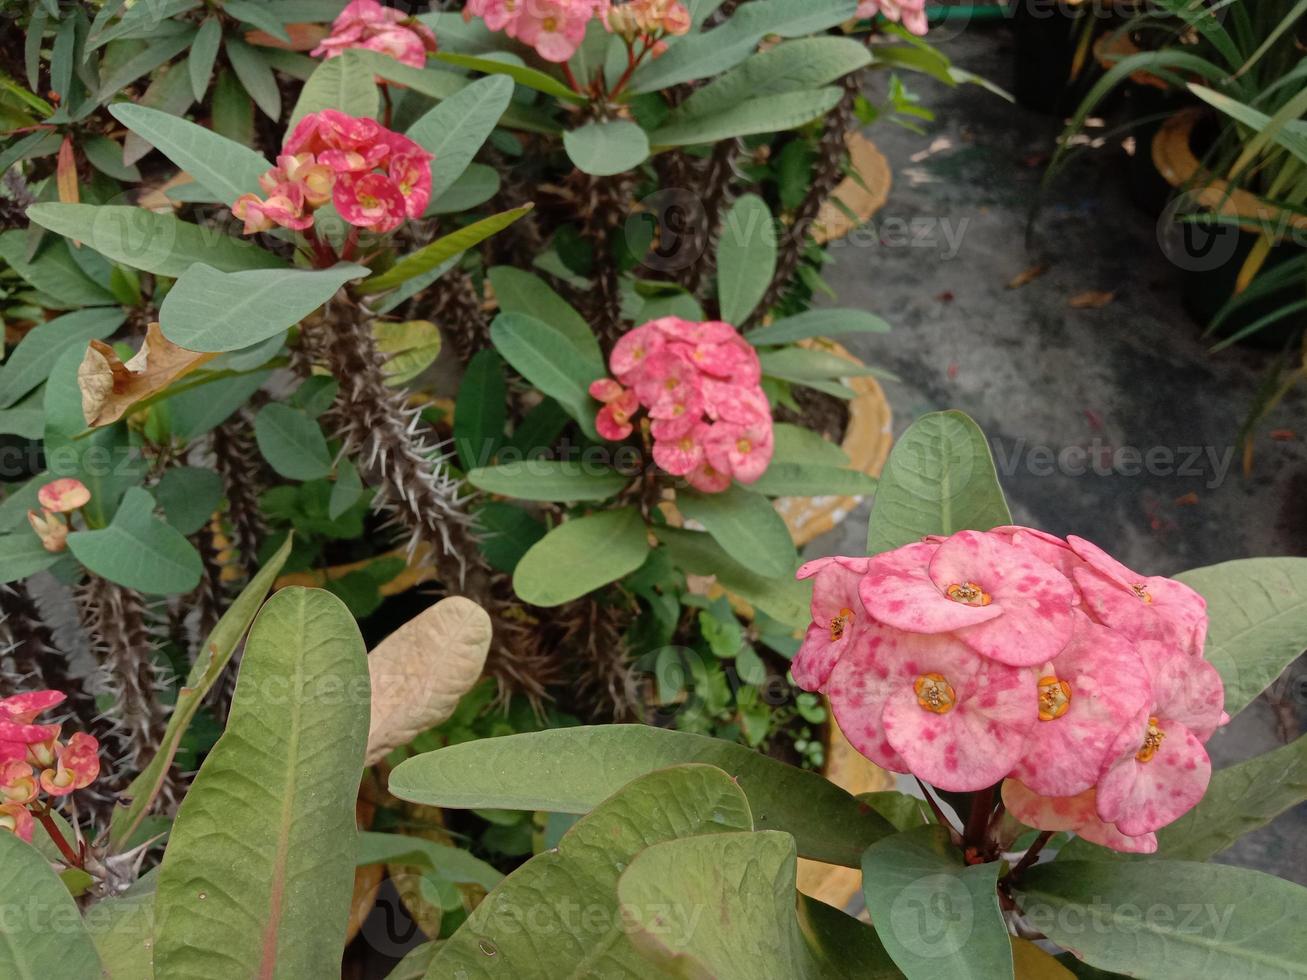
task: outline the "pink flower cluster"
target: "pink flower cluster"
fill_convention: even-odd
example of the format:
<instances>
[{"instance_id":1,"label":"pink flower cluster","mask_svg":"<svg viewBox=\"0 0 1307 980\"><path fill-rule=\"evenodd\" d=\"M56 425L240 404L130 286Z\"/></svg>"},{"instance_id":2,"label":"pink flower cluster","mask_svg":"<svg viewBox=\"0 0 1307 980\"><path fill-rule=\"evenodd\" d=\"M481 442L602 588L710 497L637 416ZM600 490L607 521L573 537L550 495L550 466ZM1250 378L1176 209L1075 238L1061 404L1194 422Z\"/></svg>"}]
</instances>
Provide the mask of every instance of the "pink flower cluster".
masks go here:
<instances>
[{"instance_id":1,"label":"pink flower cluster","mask_svg":"<svg viewBox=\"0 0 1307 980\"><path fill-rule=\"evenodd\" d=\"M902 22L905 27L914 34L921 36L927 34L928 26L925 10L926 0L861 0L854 15L858 18L870 18L882 13L889 21Z\"/></svg>"},{"instance_id":2,"label":"pink flower cluster","mask_svg":"<svg viewBox=\"0 0 1307 980\"><path fill-rule=\"evenodd\" d=\"M467 0L463 11L464 18L481 17L491 31L500 31L534 48L543 59L558 63L568 61L580 46L590 20L596 16L605 16L610 0Z\"/></svg>"},{"instance_id":3,"label":"pink flower cluster","mask_svg":"<svg viewBox=\"0 0 1307 980\"><path fill-rule=\"evenodd\" d=\"M407 218L420 218L431 196L431 154L407 137L384 128L374 120L349 116L334 109L306 115L296 126L277 158L277 165L259 178L267 197L263 199L254 194L244 194L232 205L233 214L244 221L244 234L263 232L277 225L300 231L312 227L314 210L330 200L345 222L379 234L397 228Z\"/></svg>"},{"instance_id":4,"label":"pink flower cluster","mask_svg":"<svg viewBox=\"0 0 1307 980\"><path fill-rule=\"evenodd\" d=\"M93 736L76 732L65 742L60 740L60 724L36 724L37 716L63 702L66 696L62 692L46 690L23 693L0 701L0 830L10 832L31 842L34 820L30 809L42 792L51 797L62 797L91 784L99 775L99 743Z\"/></svg>"},{"instance_id":5,"label":"pink flower cluster","mask_svg":"<svg viewBox=\"0 0 1307 980\"><path fill-rule=\"evenodd\" d=\"M351 0L333 22L330 35L311 51L311 56L331 59L349 49L356 48L379 52L414 68L424 68L427 53L436 51L436 38L431 30L415 18L393 8L384 6L376 0Z\"/></svg>"},{"instance_id":6,"label":"pink flower cluster","mask_svg":"<svg viewBox=\"0 0 1307 980\"><path fill-rule=\"evenodd\" d=\"M685 477L692 486L707 493L725 491L733 478L744 484L756 481L766 470L774 450L770 405L760 386L761 368L756 350L729 324L719 321L693 322L666 316L643 325L625 334L615 346L609 364L617 380L603 378L590 385L590 394L605 404L596 417L596 427L603 438L620 441L633 432L632 418L642 405L651 419L654 461L668 474Z\"/></svg>"},{"instance_id":7,"label":"pink flower cluster","mask_svg":"<svg viewBox=\"0 0 1307 980\"><path fill-rule=\"evenodd\" d=\"M43 508L39 516L33 509L27 512L29 523L42 542L44 548L51 553L58 553L67 549L67 538L71 528L71 515L90 502L91 494L88 488L76 478L60 478L43 485L38 492L38 504Z\"/></svg>"},{"instance_id":8,"label":"pink flower cluster","mask_svg":"<svg viewBox=\"0 0 1307 980\"><path fill-rule=\"evenodd\" d=\"M827 693L840 728L858 750L883 768L912 774L946 791L976 791L1005 780L1002 798L1013 817L1040 830L1066 830L1120 851L1152 852L1158 846L1154 832L1193 808L1205 793L1212 768L1203 744L1227 718L1221 677L1203 655L1207 627L1206 602L1177 580L1138 575L1089 542L1071 535L1065 541L1036 529L1009 527L928 539L870 558L828 557L804 564L797 576L813 579L812 623L791 668L799 686Z\"/></svg>"},{"instance_id":9,"label":"pink flower cluster","mask_svg":"<svg viewBox=\"0 0 1307 980\"><path fill-rule=\"evenodd\" d=\"M657 44L660 38L667 35L679 36L688 33L692 24L690 12L680 0L629 0L626 2L609 7L604 15L604 23L607 30L625 39L628 43L640 38Z\"/></svg>"}]
</instances>

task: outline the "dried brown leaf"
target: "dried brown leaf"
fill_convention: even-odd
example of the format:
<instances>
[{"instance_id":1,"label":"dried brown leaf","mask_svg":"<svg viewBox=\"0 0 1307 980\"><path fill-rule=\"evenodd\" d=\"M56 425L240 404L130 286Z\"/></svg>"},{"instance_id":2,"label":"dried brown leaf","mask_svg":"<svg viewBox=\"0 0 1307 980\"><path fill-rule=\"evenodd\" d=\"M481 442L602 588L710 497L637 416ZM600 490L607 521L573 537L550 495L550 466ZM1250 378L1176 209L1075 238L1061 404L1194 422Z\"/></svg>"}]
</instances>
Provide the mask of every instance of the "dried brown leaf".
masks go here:
<instances>
[{"instance_id":1,"label":"dried brown leaf","mask_svg":"<svg viewBox=\"0 0 1307 980\"><path fill-rule=\"evenodd\" d=\"M1115 292L1091 290L1074 295L1069 299L1068 304L1071 308L1080 309L1097 309L1105 307L1114 301L1116 294Z\"/></svg>"},{"instance_id":2,"label":"dried brown leaf","mask_svg":"<svg viewBox=\"0 0 1307 980\"><path fill-rule=\"evenodd\" d=\"M1007 289L1018 289L1043 276L1048 270L1047 264L1038 264L1029 267L1011 279L1007 284Z\"/></svg>"},{"instance_id":3,"label":"dried brown leaf","mask_svg":"<svg viewBox=\"0 0 1307 980\"><path fill-rule=\"evenodd\" d=\"M493 632L490 617L477 603L459 596L449 597L426 609L380 643L368 656L372 690L372 717L365 763L372 765L419 734L448 720L461 698L480 678Z\"/></svg>"},{"instance_id":4,"label":"dried brown leaf","mask_svg":"<svg viewBox=\"0 0 1307 980\"><path fill-rule=\"evenodd\" d=\"M289 41L278 38L260 30L248 31L245 36L246 42L253 45L296 51L308 51L316 47L330 32L326 25L306 23L289 23L284 25Z\"/></svg>"},{"instance_id":5,"label":"dried brown leaf","mask_svg":"<svg viewBox=\"0 0 1307 980\"><path fill-rule=\"evenodd\" d=\"M181 377L215 357L214 353L200 353L181 348L164 337L157 322L149 324L146 337L139 352L126 362L122 362L112 347L102 341L92 340L78 370L78 382L81 392L84 417L89 426L100 427L116 422L136 403L163 390Z\"/></svg>"}]
</instances>

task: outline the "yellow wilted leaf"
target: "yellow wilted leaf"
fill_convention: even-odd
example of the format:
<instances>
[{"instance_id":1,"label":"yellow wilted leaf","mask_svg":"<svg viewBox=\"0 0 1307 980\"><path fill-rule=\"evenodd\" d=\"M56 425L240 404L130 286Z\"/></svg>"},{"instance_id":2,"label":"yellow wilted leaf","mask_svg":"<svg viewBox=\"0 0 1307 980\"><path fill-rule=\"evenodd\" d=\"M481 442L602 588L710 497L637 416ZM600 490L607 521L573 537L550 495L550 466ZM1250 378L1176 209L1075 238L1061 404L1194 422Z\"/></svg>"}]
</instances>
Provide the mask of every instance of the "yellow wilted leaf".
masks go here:
<instances>
[{"instance_id":1,"label":"yellow wilted leaf","mask_svg":"<svg viewBox=\"0 0 1307 980\"><path fill-rule=\"evenodd\" d=\"M387 357L383 368L388 386L397 386L409 382L435 361L441 351L441 336L435 323L423 320L400 322L375 321L373 325L373 335L378 348Z\"/></svg>"},{"instance_id":2,"label":"yellow wilted leaf","mask_svg":"<svg viewBox=\"0 0 1307 980\"><path fill-rule=\"evenodd\" d=\"M149 324L146 337L139 352L124 364L110 345L98 340L90 341L86 354L78 370L78 382L81 393L84 418L89 426L100 427L117 421L136 403L163 390L178 379L213 358L216 354L194 352L176 345L164 337L157 322Z\"/></svg>"},{"instance_id":3,"label":"yellow wilted leaf","mask_svg":"<svg viewBox=\"0 0 1307 980\"><path fill-rule=\"evenodd\" d=\"M365 764L372 765L419 734L448 720L461 698L480 677L493 632L488 614L475 602L455 595L437 602L390 635L374 649L368 657L371 680L371 723Z\"/></svg>"}]
</instances>

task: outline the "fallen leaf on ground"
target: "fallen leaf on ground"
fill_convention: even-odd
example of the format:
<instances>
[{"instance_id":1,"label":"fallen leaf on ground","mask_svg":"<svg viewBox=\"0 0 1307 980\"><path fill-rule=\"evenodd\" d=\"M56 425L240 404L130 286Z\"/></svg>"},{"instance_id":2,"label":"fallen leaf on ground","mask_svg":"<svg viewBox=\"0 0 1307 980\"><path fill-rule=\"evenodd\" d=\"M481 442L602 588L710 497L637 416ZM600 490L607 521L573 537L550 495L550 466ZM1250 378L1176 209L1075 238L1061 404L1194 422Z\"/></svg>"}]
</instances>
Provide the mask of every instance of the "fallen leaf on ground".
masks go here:
<instances>
[{"instance_id":1,"label":"fallen leaf on ground","mask_svg":"<svg viewBox=\"0 0 1307 980\"><path fill-rule=\"evenodd\" d=\"M117 421L136 403L166 388L176 380L213 358L216 354L194 352L177 346L162 335L158 322L149 323L146 337L139 352L124 364L111 346L99 340L91 340L77 374L85 422L92 427L101 427Z\"/></svg>"},{"instance_id":2,"label":"fallen leaf on ground","mask_svg":"<svg viewBox=\"0 0 1307 980\"><path fill-rule=\"evenodd\" d=\"M1037 264L1026 269L1010 280L1007 284L1007 289L1017 289L1024 286L1045 274L1048 270L1047 264Z\"/></svg>"},{"instance_id":3,"label":"fallen leaf on ground","mask_svg":"<svg viewBox=\"0 0 1307 980\"><path fill-rule=\"evenodd\" d=\"M259 30L246 32L245 38L246 42L253 45L296 51L308 51L316 47L331 31L326 25L306 23L289 23L284 25L289 41L278 38Z\"/></svg>"},{"instance_id":4,"label":"fallen leaf on ground","mask_svg":"<svg viewBox=\"0 0 1307 980\"><path fill-rule=\"evenodd\" d=\"M1174 502L1176 506L1196 506L1199 502L1199 497L1197 493L1192 491L1176 498Z\"/></svg>"},{"instance_id":5,"label":"fallen leaf on ground","mask_svg":"<svg viewBox=\"0 0 1307 980\"><path fill-rule=\"evenodd\" d=\"M1116 293L1107 291L1087 291L1074 295L1069 299L1068 304L1071 308L1082 309L1097 309L1105 307L1114 301Z\"/></svg>"},{"instance_id":6,"label":"fallen leaf on ground","mask_svg":"<svg viewBox=\"0 0 1307 980\"><path fill-rule=\"evenodd\" d=\"M1296 433L1293 429L1281 428L1270 431L1269 435L1272 440L1284 442L1293 441L1297 438Z\"/></svg>"}]
</instances>

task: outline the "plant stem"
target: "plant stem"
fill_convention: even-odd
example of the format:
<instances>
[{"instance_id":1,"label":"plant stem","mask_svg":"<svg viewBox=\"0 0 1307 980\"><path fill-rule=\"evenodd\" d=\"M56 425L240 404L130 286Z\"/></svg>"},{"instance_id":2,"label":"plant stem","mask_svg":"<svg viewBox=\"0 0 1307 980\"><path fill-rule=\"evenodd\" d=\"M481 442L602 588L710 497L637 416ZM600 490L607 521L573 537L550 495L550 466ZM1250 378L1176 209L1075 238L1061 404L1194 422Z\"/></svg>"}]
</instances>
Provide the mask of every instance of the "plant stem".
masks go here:
<instances>
[{"instance_id":1,"label":"plant stem","mask_svg":"<svg viewBox=\"0 0 1307 980\"><path fill-rule=\"evenodd\" d=\"M993 786L973 794L971 809L964 832L964 846L972 848L982 849L986 842L986 838L994 806L995 791Z\"/></svg>"},{"instance_id":2,"label":"plant stem","mask_svg":"<svg viewBox=\"0 0 1307 980\"><path fill-rule=\"evenodd\" d=\"M1001 883L1009 884L1017 879L1021 873L1033 864L1044 847L1049 841L1053 835L1054 831L1042 831L1030 847L1016 864L1009 871L1003 878Z\"/></svg>"},{"instance_id":3,"label":"plant stem","mask_svg":"<svg viewBox=\"0 0 1307 980\"><path fill-rule=\"evenodd\" d=\"M561 67L567 82L572 89L579 94L585 95L584 89L579 84L567 62L562 62Z\"/></svg>"},{"instance_id":4,"label":"plant stem","mask_svg":"<svg viewBox=\"0 0 1307 980\"><path fill-rule=\"evenodd\" d=\"M41 823L51 839L70 866L80 868L83 860L65 839L51 816L48 806L31 811Z\"/></svg>"},{"instance_id":5,"label":"plant stem","mask_svg":"<svg viewBox=\"0 0 1307 980\"><path fill-rule=\"evenodd\" d=\"M951 821L950 822L930 792L928 787L918 777L914 777L926 801L930 807L940 825L948 829L952 837L958 838L958 834Z\"/></svg>"}]
</instances>

